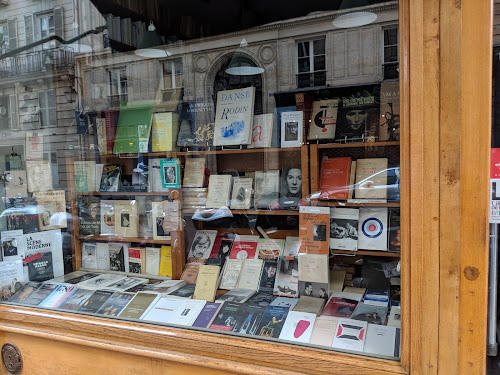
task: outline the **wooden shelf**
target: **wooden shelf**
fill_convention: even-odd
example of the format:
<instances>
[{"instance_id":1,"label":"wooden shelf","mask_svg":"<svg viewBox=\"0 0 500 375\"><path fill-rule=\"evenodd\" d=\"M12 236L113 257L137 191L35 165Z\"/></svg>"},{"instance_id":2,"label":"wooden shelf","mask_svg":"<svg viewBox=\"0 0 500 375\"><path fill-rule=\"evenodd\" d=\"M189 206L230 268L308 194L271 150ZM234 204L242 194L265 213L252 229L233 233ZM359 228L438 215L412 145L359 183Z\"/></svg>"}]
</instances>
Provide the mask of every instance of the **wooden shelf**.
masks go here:
<instances>
[{"instance_id":1,"label":"wooden shelf","mask_svg":"<svg viewBox=\"0 0 500 375\"><path fill-rule=\"evenodd\" d=\"M313 201L312 205L320 206L333 207L396 207L394 208L400 207L400 202L375 203L350 203L335 201Z\"/></svg>"},{"instance_id":2,"label":"wooden shelf","mask_svg":"<svg viewBox=\"0 0 500 375\"><path fill-rule=\"evenodd\" d=\"M105 159L110 158L129 159L133 159L140 156L145 157L143 156L150 157L165 158L169 154L174 154L176 151L164 151L160 152L135 153L112 154L108 154L94 155L96 154L88 155L83 155L81 159L88 160L101 158ZM73 159L77 159L81 156L73 156Z\"/></svg>"},{"instance_id":3,"label":"wooden shelf","mask_svg":"<svg viewBox=\"0 0 500 375\"><path fill-rule=\"evenodd\" d=\"M342 143L334 144L336 143L330 144L318 144L318 149L339 148L367 148L374 147L395 146L399 146L401 142L397 141L389 141L385 142L375 142L353 143Z\"/></svg>"},{"instance_id":4,"label":"wooden shelf","mask_svg":"<svg viewBox=\"0 0 500 375\"><path fill-rule=\"evenodd\" d=\"M356 255L363 256L371 256L392 257L399 257L402 255L398 252L379 251L371 250L360 250L356 251L342 250L329 250L335 255L352 255L352 256Z\"/></svg>"},{"instance_id":5,"label":"wooden shelf","mask_svg":"<svg viewBox=\"0 0 500 375\"><path fill-rule=\"evenodd\" d=\"M81 240L96 241L123 242L143 243L150 244L169 244L172 242L169 240L155 240L151 238L134 237L134 238L110 236L101 236L83 235L79 235L77 238Z\"/></svg>"},{"instance_id":6,"label":"wooden shelf","mask_svg":"<svg viewBox=\"0 0 500 375\"><path fill-rule=\"evenodd\" d=\"M295 216L299 215L299 211L287 210L258 210L251 209L247 210L230 210L233 215L265 215L286 216ZM183 209L183 214L194 214L197 209ZM204 208L200 208L200 210L205 210Z\"/></svg>"},{"instance_id":7,"label":"wooden shelf","mask_svg":"<svg viewBox=\"0 0 500 375\"><path fill-rule=\"evenodd\" d=\"M290 147L288 148L256 148L248 149L220 150L202 151L180 152L176 152L177 155L204 155L217 154L215 155L224 154L241 154L264 153L287 152L300 152L302 147Z\"/></svg>"},{"instance_id":8,"label":"wooden shelf","mask_svg":"<svg viewBox=\"0 0 500 375\"><path fill-rule=\"evenodd\" d=\"M171 193L157 192L79 192L81 193L76 193L76 195L97 196L169 196L170 194Z\"/></svg>"}]
</instances>

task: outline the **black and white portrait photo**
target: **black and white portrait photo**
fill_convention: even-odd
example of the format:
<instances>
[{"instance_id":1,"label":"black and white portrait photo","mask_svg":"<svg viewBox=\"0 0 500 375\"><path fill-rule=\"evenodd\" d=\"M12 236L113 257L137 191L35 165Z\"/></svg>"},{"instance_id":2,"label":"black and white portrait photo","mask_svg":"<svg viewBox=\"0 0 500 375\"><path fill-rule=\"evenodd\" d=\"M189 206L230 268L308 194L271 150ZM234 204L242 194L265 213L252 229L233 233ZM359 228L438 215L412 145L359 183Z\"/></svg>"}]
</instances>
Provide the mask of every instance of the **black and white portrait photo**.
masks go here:
<instances>
[{"instance_id":1,"label":"black and white portrait photo","mask_svg":"<svg viewBox=\"0 0 500 375\"><path fill-rule=\"evenodd\" d=\"M337 239L345 239L349 238L352 239L357 240L358 236L358 232L357 228L358 222L357 220L341 219L330 219L330 237Z\"/></svg>"},{"instance_id":2,"label":"black and white portrait photo","mask_svg":"<svg viewBox=\"0 0 500 375\"><path fill-rule=\"evenodd\" d=\"M176 174L176 168L172 166L166 166L165 168L164 166L165 183L168 184L175 184L177 183Z\"/></svg>"},{"instance_id":3,"label":"black and white portrait photo","mask_svg":"<svg viewBox=\"0 0 500 375\"><path fill-rule=\"evenodd\" d=\"M298 124L297 120L292 122L286 122L285 125L285 141L297 141L298 139Z\"/></svg>"},{"instance_id":4,"label":"black and white portrait photo","mask_svg":"<svg viewBox=\"0 0 500 375\"><path fill-rule=\"evenodd\" d=\"M326 241L326 236L327 230L326 225L314 224L313 227L313 237L314 241L319 241L323 242Z\"/></svg>"},{"instance_id":5,"label":"black and white portrait photo","mask_svg":"<svg viewBox=\"0 0 500 375\"><path fill-rule=\"evenodd\" d=\"M300 167L286 167L282 169L280 185L280 206L284 209L297 209L300 201L302 197L302 173Z\"/></svg>"},{"instance_id":6,"label":"black and white portrait photo","mask_svg":"<svg viewBox=\"0 0 500 375\"><path fill-rule=\"evenodd\" d=\"M328 285L325 283L313 282L299 280L299 296L309 296L323 299L328 300L329 295L328 292Z\"/></svg>"},{"instance_id":7,"label":"black and white portrait photo","mask_svg":"<svg viewBox=\"0 0 500 375\"><path fill-rule=\"evenodd\" d=\"M121 213L121 227L127 228L130 227L130 214L128 213Z\"/></svg>"}]
</instances>

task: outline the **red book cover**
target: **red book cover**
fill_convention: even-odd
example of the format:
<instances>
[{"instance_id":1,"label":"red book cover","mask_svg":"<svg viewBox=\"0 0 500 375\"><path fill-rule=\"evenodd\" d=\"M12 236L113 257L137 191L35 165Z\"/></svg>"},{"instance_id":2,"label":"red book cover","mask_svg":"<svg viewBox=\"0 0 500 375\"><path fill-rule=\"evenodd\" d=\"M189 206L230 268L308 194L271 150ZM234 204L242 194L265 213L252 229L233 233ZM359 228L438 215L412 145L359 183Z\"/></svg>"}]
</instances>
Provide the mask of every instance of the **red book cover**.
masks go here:
<instances>
[{"instance_id":1,"label":"red book cover","mask_svg":"<svg viewBox=\"0 0 500 375\"><path fill-rule=\"evenodd\" d=\"M303 115L304 133L303 131L304 139L305 144L307 136L309 129L309 121L311 117L312 108L312 104L315 98L309 94L305 93L295 93L296 105L296 111L303 111Z\"/></svg>"},{"instance_id":2,"label":"red book cover","mask_svg":"<svg viewBox=\"0 0 500 375\"><path fill-rule=\"evenodd\" d=\"M107 154L112 154L113 152L114 143L119 112L113 111L105 111L106 136L107 146Z\"/></svg>"},{"instance_id":3,"label":"red book cover","mask_svg":"<svg viewBox=\"0 0 500 375\"><path fill-rule=\"evenodd\" d=\"M209 258L217 258L222 241L225 236L225 233L223 232L219 232L216 237L214 241L214 245L213 246Z\"/></svg>"},{"instance_id":4,"label":"red book cover","mask_svg":"<svg viewBox=\"0 0 500 375\"><path fill-rule=\"evenodd\" d=\"M321 165L320 188L320 199L334 199L345 200L348 198L351 157L340 157L338 158L332 158L324 159Z\"/></svg>"},{"instance_id":5,"label":"red book cover","mask_svg":"<svg viewBox=\"0 0 500 375\"><path fill-rule=\"evenodd\" d=\"M257 247L258 241L258 236L237 236L234 242L230 255L230 259L254 259ZM256 237L256 239L248 238L246 237Z\"/></svg>"},{"instance_id":6,"label":"red book cover","mask_svg":"<svg viewBox=\"0 0 500 375\"><path fill-rule=\"evenodd\" d=\"M321 315L323 316L342 317L350 318L353 312L357 305L357 301L343 298L339 297L332 297L325 306L323 311Z\"/></svg>"},{"instance_id":7,"label":"red book cover","mask_svg":"<svg viewBox=\"0 0 500 375\"><path fill-rule=\"evenodd\" d=\"M500 177L500 148L492 148L491 151L491 167L490 178L493 179L499 179Z\"/></svg>"}]
</instances>

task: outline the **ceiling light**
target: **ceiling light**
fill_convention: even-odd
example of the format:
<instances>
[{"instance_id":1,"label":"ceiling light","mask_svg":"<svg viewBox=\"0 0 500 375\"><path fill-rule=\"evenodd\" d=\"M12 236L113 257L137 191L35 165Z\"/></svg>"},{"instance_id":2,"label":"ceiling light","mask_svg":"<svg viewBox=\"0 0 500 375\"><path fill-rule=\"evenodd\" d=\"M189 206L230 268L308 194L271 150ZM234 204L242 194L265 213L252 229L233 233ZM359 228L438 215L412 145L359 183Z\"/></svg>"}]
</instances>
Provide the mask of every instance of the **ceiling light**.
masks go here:
<instances>
[{"instance_id":1,"label":"ceiling light","mask_svg":"<svg viewBox=\"0 0 500 375\"><path fill-rule=\"evenodd\" d=\"M150 25L148 27L148 31L146 31L141 41L138 46L138 50L135 50L135 54L142 57L151 58L160 58L167 57L171 55L171 53L163 49L157 48L165 45L160 35L151 21Z\"/></svg>"},{"instance_id":2,"label":"ceiling light","mask_svg":"<svg viewBox=\"0 0 500 375\"><path fill-rule=\"evenodd\" d=\"M357 8L369 5L367 0L343 0L339 8L339 12L345 10L345 11L333 20L333 25L339 28L351 28L364 26L369 24L373 22L377 19L377 15L373 12L361 10L356 12L356 8Z\"/></svg>"}]
</instances>

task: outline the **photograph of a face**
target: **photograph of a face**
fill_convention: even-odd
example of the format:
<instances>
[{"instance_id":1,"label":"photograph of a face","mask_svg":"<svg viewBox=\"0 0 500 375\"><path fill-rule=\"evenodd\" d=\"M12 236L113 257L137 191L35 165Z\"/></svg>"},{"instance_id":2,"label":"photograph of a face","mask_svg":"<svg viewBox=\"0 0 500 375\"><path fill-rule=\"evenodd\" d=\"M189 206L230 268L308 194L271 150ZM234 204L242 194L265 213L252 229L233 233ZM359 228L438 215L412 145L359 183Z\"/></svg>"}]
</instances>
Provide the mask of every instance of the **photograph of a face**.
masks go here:
<instances>
[{"instance_id":1,"label":"photograph of a face","mask_svg":"<svg viewBox=\"0 0 500 375\"><path fill-rule=\"evenodd\" d=\"M298 139L298 124L297 120L292 122L286 122L285 125L285 141L297 141Z\"/></svg>"},{"instance_id":2,"label":"photograph of a face","mask_svg":"<svg viewBox=\"0 0 500 375\"><path fill-rule=\"evenodd\" d=\"M166 160L168 159L162 159L161 162L162 188L179 188L179 163L178 159Z\"/></svg>"},{"instance_id":3,"label":"photograph of a face","mask_svg":"<svg viewBox=\"0 0 500 375\"><path fill-rule=\"evenodd\" d=\"M298 209L299 203L302 197L302 173L300 167L286 167L282 169L280 185L280 204L283 209Z\"/></svg>"}]
</instances>

